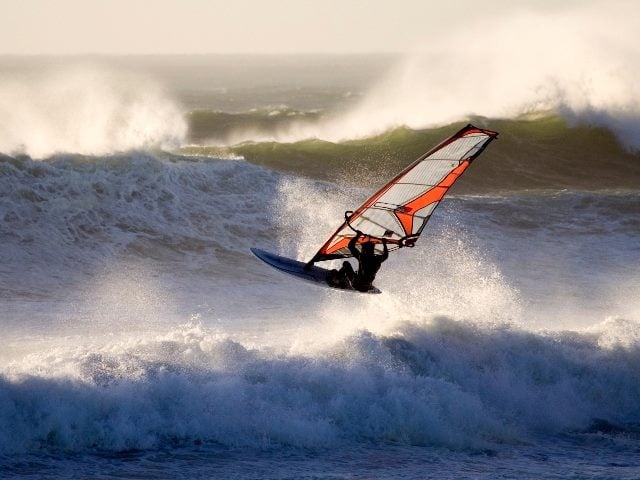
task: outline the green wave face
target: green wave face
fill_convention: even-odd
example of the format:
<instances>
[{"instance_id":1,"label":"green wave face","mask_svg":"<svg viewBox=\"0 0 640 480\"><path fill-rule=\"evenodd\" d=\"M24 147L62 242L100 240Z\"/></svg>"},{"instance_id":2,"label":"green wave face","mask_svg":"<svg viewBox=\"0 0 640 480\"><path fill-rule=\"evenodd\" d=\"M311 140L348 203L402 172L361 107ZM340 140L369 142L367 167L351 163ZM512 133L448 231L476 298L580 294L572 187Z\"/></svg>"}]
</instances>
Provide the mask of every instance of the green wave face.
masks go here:
<instances>
[{"instance_id":1,"label":"green wave face","mask_svg":"<svg viewBox=\"0 0 640 480\"><path fill-rule=\"evenodd\" d=\"M284 106L263 110L256 110L239 113L232 113L202 109L189 112L186 117L189 127L189 141L196 143L210 142L221 143L228 143L230 138L249 134L274 135L279 131L295 122L306 122L311 123L319 120L319 114L315 112L298 111Z\"/></svg>"},{"instance_id":2,"label":"green wave face","mask_svg":"<svg viewBox=\"0 0 640 480\"><path fill-rule=\"evenodd\" d=\"M469 119L472 123L501 132L499 137L475 163L470 171L454 188L454 192L465 194L549 189L606 190L627 189L636 190L640 188L640 155L626 151L612 132L606 129L586 126L571 126L558 115L546 114L535 118L521 118L512 120L476 118ZM317 139L310 139L289 143L270 141L248 141L225 147L210 145L194 145L180 149L183 154L218 156L241 156L249 162L285 172L326 180L346 182L363 185L380 185L433 146L459 129L466 121L435 128L416 130L400 127L377 136L334 143ZM290 124L291 120L314 122L321 114L305 114L289 111L275 113L255 112L244 114L233 114L194 112L190 118L193 142L204 137L221 138L238 128L258 131L267 136Z\"/></svg>"}]
</instances>

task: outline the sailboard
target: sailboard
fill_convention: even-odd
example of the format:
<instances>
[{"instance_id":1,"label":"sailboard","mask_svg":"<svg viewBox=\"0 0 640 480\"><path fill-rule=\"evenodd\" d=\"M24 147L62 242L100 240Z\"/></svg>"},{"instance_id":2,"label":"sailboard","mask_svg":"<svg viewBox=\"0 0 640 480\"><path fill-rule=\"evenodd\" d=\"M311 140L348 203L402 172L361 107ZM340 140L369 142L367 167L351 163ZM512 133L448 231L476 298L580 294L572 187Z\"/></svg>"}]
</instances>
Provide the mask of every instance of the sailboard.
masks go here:
<instances>
[{"instance_id":1,"label":"sailboard","mask_svg":"<svg viewBox=\"0 0 640 480\"><path fill-rule=\"evenodd\" d=\"M321 247L308 264L307 271L316 262L353 257L349 244L358 231L361 235L354 246L360 251L364 243L374 243L376 252L382 254L384 242L390 252L402 247L413 247L420 236L436 208L451 187L470 165L499 134L495 131L479 128L469 124L424 154L397 175L354 211L345 212L345 220Z\"/></svg>"},{"instance_id":2,"label":"sailboard","mask_svg":"<svg viewBox=\"0 0 640 480\"><path fill-rule=\"evenodd\" d=\"M329 274L329 270L315 265L307 267L305 263L300 261L285 257L256 248L250 248L251 252L264 262L278 270L303 280L328 288L339 288L331 285L326 281ZM374 286L366 292L360 293L381 293L381 291ZM358 292L357 290L351 289L339 289L345 291Z\"/></svg>"}]
</instances>

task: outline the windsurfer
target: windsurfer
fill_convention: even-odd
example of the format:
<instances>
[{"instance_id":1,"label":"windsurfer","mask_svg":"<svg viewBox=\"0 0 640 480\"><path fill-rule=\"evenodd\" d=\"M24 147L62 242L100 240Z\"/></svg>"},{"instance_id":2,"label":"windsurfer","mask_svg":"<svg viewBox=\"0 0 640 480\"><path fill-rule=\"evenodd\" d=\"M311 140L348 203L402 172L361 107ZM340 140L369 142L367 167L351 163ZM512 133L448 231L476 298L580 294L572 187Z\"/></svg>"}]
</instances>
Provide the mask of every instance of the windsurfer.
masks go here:
<instances>
[{"instance_id":1,"label":"windsurfer","mask_svg":"<svg viewBox=\"0 0 640 480\"><path fill-rule=\"evenodd\" d=\"M361 244L361 252L355 247L358 240L363 234L359 229L351 240L348 245L349 250L359 263L358 270L352 281L353 288L359 291L364 292L369 291L373 286L373 282L382 264L388 257L388 248L385 240L382 241L383 251L382 255L377 255L375 251L375 243L369 241Z\"/></svg>"},{"instance_id":2,"label":"windsurfer","mask_svg":"<svg viewBox=\"0 0 640 480\"><path fill-rule=\"evenodd\" d=\"M383 252L380 256L375 253L375 243L369 241L361 244L361 251L356 248L357 241L364 234L358 230L357 233L350 241L348 247L353 256L359 263L358 270L356 273L348 261L344 261L342 266L339 270L335 269L330 270L327 276L327 283L332 286L344 289L354 289L363 292L367 292L373 288L373 282L382 264L388 257L388 249L386 241L382 240Z\"/></svg>"}]
</instances>

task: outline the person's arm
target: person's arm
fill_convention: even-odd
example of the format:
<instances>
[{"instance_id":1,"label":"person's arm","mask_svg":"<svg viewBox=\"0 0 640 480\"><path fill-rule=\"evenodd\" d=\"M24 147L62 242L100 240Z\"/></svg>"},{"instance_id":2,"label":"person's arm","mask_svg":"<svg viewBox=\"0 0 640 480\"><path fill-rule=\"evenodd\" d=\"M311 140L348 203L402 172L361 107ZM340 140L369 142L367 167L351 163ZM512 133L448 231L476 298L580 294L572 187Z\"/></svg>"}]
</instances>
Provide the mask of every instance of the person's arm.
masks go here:
<instances>
[{"instance_id":1,"label":"person's arm","mask_svg":"<svg viewBox=\"0 0 640 480\"><path fill-rule=\"evenodd\" d=\"M362 234L362 232L358 231L357 231L355 236L351 239L348 245L349 250L355 258L359 260L360 256L360 253L356 247L356 244L358 240Z\"/></svg>"},{"instance_id":2,"label":"person's arm","mask_svg":"<svg viewBox=\"0 0 640 480\"><path fill-rule=\"evenodd\" d=\"M383 249L382 262L386 261L388 257L388 249L387 245L386 240L383 239L382 243L383 247Z\"/></svg>"}]
</instances>

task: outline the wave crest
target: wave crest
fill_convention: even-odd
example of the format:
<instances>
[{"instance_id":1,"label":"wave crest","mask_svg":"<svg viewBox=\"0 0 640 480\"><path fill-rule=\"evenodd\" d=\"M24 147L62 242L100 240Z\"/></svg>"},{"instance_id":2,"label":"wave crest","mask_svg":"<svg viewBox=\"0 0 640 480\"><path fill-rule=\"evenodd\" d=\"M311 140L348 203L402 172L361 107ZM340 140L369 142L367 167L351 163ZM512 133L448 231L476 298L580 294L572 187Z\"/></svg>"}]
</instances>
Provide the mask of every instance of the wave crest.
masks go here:
<instances>
[{"instance_id":1,"label":"wave crest","mask_svg":"<svg viewBox=\"0 0 640 480\"><path fill-rule=\"evenodd\" d=\"M69 67L36 75L25 73L5 76L0 82L0 116L3 121L3 127L0 131L0 151L7 153L24 153L36 158L44 158L56 153L67 152L92 155L100 155L120 151L148 148L172 148L181 144L187 132L187 127L179 108L155 83L143 78L114 72L104 68Z\"/></svg>"},{"instance_id":2,"label":"wave crest","mask_svg":"<svg viewBox=\"0 0 640 480\"><path fill-rule=\"evenodd\" d=\"M367 331L352 334L317 353L296 354L265 348L252 348L206 330L198 324L189 324L157 338L90 347L62 347L27 357L0 375L0 444L5 452L48 448L70 450L153 448L167 443L208 441L233 446L293 445L303 447L321 447L343 442L387 442L468 449L483 448L495 442L523 441L531 435L590 429L594 418L619 426L639 421L638 409L640 353L636 344L608 349L598 346L599 335L574 333L539 334L501 326L490 327L439 317L423 323L399 323L392 335L375 335Z\"/></svg>"}]
</instances>

